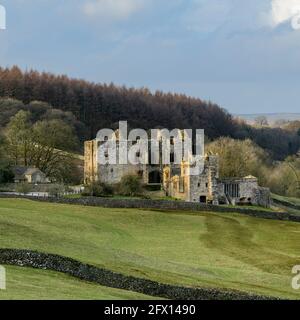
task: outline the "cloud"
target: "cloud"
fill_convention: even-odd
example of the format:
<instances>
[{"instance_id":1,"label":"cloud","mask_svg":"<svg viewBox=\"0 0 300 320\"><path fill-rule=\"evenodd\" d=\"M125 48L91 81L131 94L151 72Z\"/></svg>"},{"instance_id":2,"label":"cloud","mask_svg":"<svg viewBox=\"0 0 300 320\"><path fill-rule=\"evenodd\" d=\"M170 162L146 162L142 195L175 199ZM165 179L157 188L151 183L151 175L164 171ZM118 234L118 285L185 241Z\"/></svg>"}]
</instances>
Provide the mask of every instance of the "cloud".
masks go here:
<instances>
[{"instance_id":1,"label":"cloud","mask_svg":"<svg viewBox=\"0 0 300 320\"><path fill-rule=\"evenodd\" d=\"M271 7L272 5L271 14L271 23L273 27L277 27L279 25L288 21L292 21L293 23L293 19L299 17L300 13L300 0L272 0Z\"/></svg>"},{"instance_id":2,"label":"cloud","mask_svg":"<svg viewBox=\"0 0 300 320\"><path fill-rule=\"evenodd\" d=\"M237 0L191 0L188 10L185 13L184 22L188 29L191 30L205 33L209 33L219 31L230 32L239 32L258 29L266 25L266 15L268 18L268 25L270 25L270 14L271 0L250 0L252 1L244 0L245 1Z\"/></svg>"},{"instance_id":3,"label":"cloud","mask_svg":"<svg viewBox=\"0 0 300 320\"><path fill-rule=\"evenodd\" d=\"M196 32L209 33L223 30L229 32L254 31L264 27L269 27L274 28L289 21L294 29L300 29L300 0L253 0L249 1L233 0L191 0L184 17L184 23L187 28Z\"/></svg>"},{"instance_id":4,"label":"cloud","mask_svg":"<svg viewBox=\"0 0 300 320\"><path fill-rule=\"evenodd\" d=\"M91 0L85 4L83 8L85 14L92 17L98 17L104 20L108 20L119 21L128 19L132 15L143 9L145 4L145 0Z\"/></svg>"}]
</instances>

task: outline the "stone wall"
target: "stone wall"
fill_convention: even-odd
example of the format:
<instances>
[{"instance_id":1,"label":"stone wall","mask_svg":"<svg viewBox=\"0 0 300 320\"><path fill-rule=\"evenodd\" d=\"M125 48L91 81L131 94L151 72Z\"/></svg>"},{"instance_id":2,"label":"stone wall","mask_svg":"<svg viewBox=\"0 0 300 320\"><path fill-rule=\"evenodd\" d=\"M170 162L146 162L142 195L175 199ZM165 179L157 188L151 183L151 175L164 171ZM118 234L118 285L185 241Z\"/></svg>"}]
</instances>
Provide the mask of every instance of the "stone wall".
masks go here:
<instances>
[{"instance_id":1,"label":"stone wall","mask_svg":"<svg viewBox=\"0 0 300 320\"><path fill-rule=\"evenodd\" d=\"M182 162L181 167L180 173L172 176L166 181L164 182L164 186L167 191L168 189L168 194L175 198L178 198L189 202L193 202L197 203L200 201L200 197L205 197L205 202L209 200L217 205L218 203L218 157L214 156L210 156L205 158L203 172L200 174L194 175L190 173L190 170L194 169L194 166L190 166L190 164L186 162ZM169 168L169 172L172 172L171 168ZM181 185L183 186L182 188L178 187Z\"/></svg>"},{"instance_id":2,"label":"stone wall","mask_svg":"<svg viewBox=\"0 0 300 320\"><path fill-rule=\"evenodd\" d=\"M261 187L260 186L257 190L257 196L256 203L260 206L268 208L271 206L272 201L271 196L270 189Z\"/></svg>"},{"instance_id":3,"label":"stone wall","mask_svg":"<svg viewBox=\"0 0 300 320\"><path fill-rule=\"evenodd\" d=\"M300 210L300 205L298 205L282 200L276 199L272 199L272 201L276 204L289 208L297 210Z\"/></svg>"},{"instance_id":4,"label":"stone wall","mask_svg":"<svg viewBox=\"0 0 300 320\"><path fill-rule=\"evenodd\" d=\"M120 182L122 178L123 177L127 175L138 175L139 171L143 172L144 174L145 170L144 166L140 165L132 165L128 164L124 165L118 164L111 165L107 164L108 165L98 165L98 170L101 182L108 184L116 184Z\"/></svg>"},{"instance_id":5,"label":"stone wall","mask_svg":"<svg viewBox=\"0 0 300 320\"><path fill-rule=\"evenodd\" d=\"M88 184L94 181L100 181L109 184L118 184L125 175L139 175L145 184L154 183L149 181L149 174L154 171L159 171L161 176L161 170L160 165L133 164L129 163L125 164L121 161L119 151L124 148L127 149L128 155L134 153L133 150L137 150L134 158L134 163L147 163L148 153L140 151L143 149L143 144L139 145L135 144L131 141L125 141L127 140L119 141L118 138L118 134L116 132L117 140L112 139L111 149L112 153L110 155L108 146L102 144L104 148L100 149L101 144L97 139L85 142L84 159L85 164L84 168L85 176L85 183ZM107 163L110 157L114 164ZM148 141L148 145L149 147L152 141Z\"/></svg>"},{"instance_id":6,"label":"stone wall","mask_svg":"<svg viewBox=\"0 0 300 320\"><path fill-rule=\"evenodd\" d=\"M95 140L91 140L93 141L86 141L84 144L84 180L86 184L88 184L92 182L97 180L98 176L97 167L97 155L96 151L97 147L97 144Z\"/></svg>"},{"instance_id":7,"label":"stone wall","mask_svg":"<svg viewBox=\"0 0 300 320\"><path fill-rule=\"evenodd\" d=\"M240 198L250 198L252 203L258 205L257 199L256 196L256 191L257 191L259 187L258 185L258 181L255 177L255 179L242 179L239 181L240 193Z\"/></svg>"},{"instance_id":8,"label":"stone wall","mask_svg":"<svg viewBox=\"0 0 300 320\"><path fill-rule=\"evenodd\" d=\"M117 273L90 265L85 264L70 258L57 255L41 253L27 250L5 249L0 249L0 264L5 265L13 265L23 267L30 267L45 270L50 270L64 273L86 281L93 282L103 286L127 290L157 297L176 300L269 300L274 298L237 291L221 289L199 288L193 288L160 283L146 279L138 278Z\"/></svg>"},{"instance_id":9,"label":"stone wall","mask_svg":"<svg viewBox=\"0 0 300 320\"><path fill-rule=\"evenodd\" d=\"M111 208L126 208L164 210L169 210L197 212L206 212L229 213L239 213L254 217L268 219L291 221L296 222L300 222L300 216L293 215L286 212L280 212L265 210L243 208L239 207L240 208L221 206L207 205L203 204L180 201L153 200L141 199L127 199L105 198L90 197L74 198L56 198L24 196L4 195L0 194L0 198L24 198L32 200L65 204L102 207Z\"/></svg>"},{"instance_id":10,"label":"stone wall","mask_svg":"<svg viewBox=\"0 0 300 320\"><path fill-rule=\"evenodd\" d=\"M199 175L195 175L187 176L186 178L188 186L189 186L188 190L189 194L188 201L197 202L199 202L201 196L205 196L207 201L208 200L210 193L209 174L210 176L209 169L207 163L205 163L205 166L203 172Z\"/></svg>"},{"instance_id":11,"label":"stone wall","mask_svg":"<svg viewBox=\"0 0 300 320\"><path fill-rule=\"evenodd\" d=\"M266 208L270 208L271 204L271 194L269 189L258 186L258 179L254 177L249 176L244 178L239 179L229 178L220 180L219 191L221 196L225 197L225 185L238 185L239 193L238 197L230 195L231 199L234 200L234 203L244 202L244 203L248 202L254 205L258 205Z\"/></svg>"}]
</instances>

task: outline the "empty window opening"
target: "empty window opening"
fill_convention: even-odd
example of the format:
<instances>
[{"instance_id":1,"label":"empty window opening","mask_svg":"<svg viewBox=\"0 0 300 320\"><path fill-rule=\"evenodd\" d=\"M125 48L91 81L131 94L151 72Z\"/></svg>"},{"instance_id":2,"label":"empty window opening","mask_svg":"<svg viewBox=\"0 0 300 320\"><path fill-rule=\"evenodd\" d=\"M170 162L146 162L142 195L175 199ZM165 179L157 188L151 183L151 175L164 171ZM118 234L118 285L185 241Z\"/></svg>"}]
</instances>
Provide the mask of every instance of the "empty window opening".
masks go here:
<instances>
[{"instance_id":1,"label":"empty window opening","mask_svg":"<svg viewBox=\"0 0 300 320\"><path fill-rule=\"evenodd\" d=\"M149 173L149 175L148 180L149 184L160 184L161 182L161 173L158 171L153 171Z\"/></svg>"},{"instance_id":2,"label":"empty window opening","mask_svg":"<svg viewBox=\"0 0 300 320\"><path fill-rule=\"evenodd\" d=\"M205 196L200 196L200 203L206 203L207 201L207 197Z\"/></svg>"},{"instance_id":3,"label":"empty window opening","mask_svg":"<svg viewBox=\"0 0 300 320\"><path fill-rule=\"evenodd\" d=\"M226 183L224 186L224 188L225 194L233 198L240 198L240 188L239 184L235 183Z\"/></svg>"}]
</instances>

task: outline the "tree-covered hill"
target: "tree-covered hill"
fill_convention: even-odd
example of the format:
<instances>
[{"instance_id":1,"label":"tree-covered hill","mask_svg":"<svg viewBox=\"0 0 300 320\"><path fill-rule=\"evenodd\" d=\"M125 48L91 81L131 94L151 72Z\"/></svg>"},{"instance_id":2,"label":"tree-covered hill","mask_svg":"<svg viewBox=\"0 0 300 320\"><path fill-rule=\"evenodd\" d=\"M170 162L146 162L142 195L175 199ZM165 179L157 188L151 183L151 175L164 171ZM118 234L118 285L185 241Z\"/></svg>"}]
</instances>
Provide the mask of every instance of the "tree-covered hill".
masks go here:
<instances>
[{"instance_id":1,"label":"tree-covered hill","mask_svg":"<svg viewBox=\"0 0 300 320\"><path fill-rule=\"evenodd\" d=\"M139 127L147 129L154 128L158 126L170 128L202 128L206 129L208 136L212 138L233 133L235 125L230 114L216 105L182 95L172 94L165 94L158 91L153 94L146 88L136 89L116 86L112 84L95 84L80 80L69 79L65 76L57 76L47 73L39 73L35 71L22 72L17 66L10 69L0 69L0 96L14 98L27 104L33 101L43 101L64 111L71 111L78 119L86 124L89 128L90 137L94 137L99 128L114 126L120 120L128 120L132 127Z\"/></svg>"},{"instance_id":2,"label":"tree-covered hill","mask_svg":"<svg viewBox=\"0 0 300 320\"><path fill-rule=\"evenodd\" d=\"M288 155L296 153L300 147L300 138L297 133L277 128L254 128L242 122L236 120L225 110L213 103L179 94L164 93L160 91L153 93L145 88L138 89L114 86L114 84L97 84L81 80L71 79L66 76L58 76L48 73L40 73L32 70L24 72L15 66L11 68L0 68L0 97L16 99L12 108L4 103L0 104L0 126L4 126L9 116L14 114L15 108L30 108L30 111L38 117L42 115L48 117L64 117L65 121L71 121L80 140L94 138L99 128L116 128L119 120L127 120L132 128L142 128L147 129L159 127L171 128L179 128L204 129L208 138L212 140L224 136L240 139L250 138L260 146L269 151L271 156L277 160L282 160ZM33 101L46 102L50 108L46 110L36 105L32 106ZM59 110L64 113L59 114Z\"/></svg>"}]
</instances>

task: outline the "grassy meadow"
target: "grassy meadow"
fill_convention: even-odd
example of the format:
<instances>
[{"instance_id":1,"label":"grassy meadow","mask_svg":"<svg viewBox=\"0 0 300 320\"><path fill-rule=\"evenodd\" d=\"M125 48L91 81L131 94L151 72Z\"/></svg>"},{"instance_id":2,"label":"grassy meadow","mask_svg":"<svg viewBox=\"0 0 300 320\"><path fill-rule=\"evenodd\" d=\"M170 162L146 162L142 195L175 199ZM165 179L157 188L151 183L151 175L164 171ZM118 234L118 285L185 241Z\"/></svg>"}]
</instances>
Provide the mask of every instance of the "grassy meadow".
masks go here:
<instances>
[{"instance_id":1,"label":"grassy meadow","mask_svg":"<svg viewBox=\"0 0 300 320\"><path fill-rule=\"evenodd\" d=\"M113 209L44 203L20 199L0 199L0 248L28 249L67 256L88 263L126 274L167 283L198 287L213 287L233 289L285 298L300 299L300 292L291 288L291 270L293 266L300 263L300 223L260 219L232 213L178 212L126 209ZM8 267L8 283L13 280L12 287L1 293L0 298L20 298L16 285L25 286L22 297L30 299L42 297L53 298L104 298L108 297L141 298L140 294L122 292L85 283L57 273L12 267ZM50 289L42 295L35 285L29 285L33 282L40 285L45 283ZM56 283L66 283L65 289ZM22 285L23 275L26 282Z\"/></svg>"},{"instance_id":2,"label":"grassy meadow","mask_svg":"<svg viewBox=\"0 0 300 320\"><path fill-rule=\"evenodd\" d=\"M0 299L5 300L11 300L15 299L20 300L26 299L33 300L39 299L44 300L71 300L69 299L89 300L99 299L106 300L124 300L122 299L136 300L155 299L152 297L133 292L122 290L109 288L85 282L69 276L55 272L35 269L10 266L6 266L7 279L6 290L0 290Z\"/></svg>"}]
</instances>

